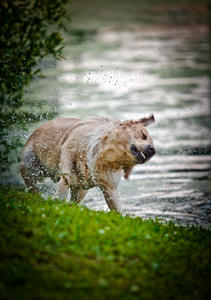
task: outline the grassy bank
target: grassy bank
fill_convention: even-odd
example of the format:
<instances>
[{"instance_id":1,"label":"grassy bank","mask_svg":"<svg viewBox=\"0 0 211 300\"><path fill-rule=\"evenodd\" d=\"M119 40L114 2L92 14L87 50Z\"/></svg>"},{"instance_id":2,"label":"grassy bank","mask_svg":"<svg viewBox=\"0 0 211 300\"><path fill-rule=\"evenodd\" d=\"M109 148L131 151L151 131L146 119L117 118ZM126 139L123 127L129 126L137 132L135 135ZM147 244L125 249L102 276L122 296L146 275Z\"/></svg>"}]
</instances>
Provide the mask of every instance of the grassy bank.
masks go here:
<instances>
[{"instance_id":1,"label":"grassy bank","mask_svg":"<svg viewBox=\"0 0 211 300\"><path fill-rule=\"evenodd\" d=\"M175 226L172 222L164 224L152 220L144 221L139 218L134 219L122 216L113 212L96 212L88 210L87 208L42 198L38 195L27 194L17 189L1 187L0 192L0 232L0 270L0 295L2 299L109 299L170 299L208 299L211 294L210 284L211 268L211 231L200 228Z\"/></svg>"}]
</instances>

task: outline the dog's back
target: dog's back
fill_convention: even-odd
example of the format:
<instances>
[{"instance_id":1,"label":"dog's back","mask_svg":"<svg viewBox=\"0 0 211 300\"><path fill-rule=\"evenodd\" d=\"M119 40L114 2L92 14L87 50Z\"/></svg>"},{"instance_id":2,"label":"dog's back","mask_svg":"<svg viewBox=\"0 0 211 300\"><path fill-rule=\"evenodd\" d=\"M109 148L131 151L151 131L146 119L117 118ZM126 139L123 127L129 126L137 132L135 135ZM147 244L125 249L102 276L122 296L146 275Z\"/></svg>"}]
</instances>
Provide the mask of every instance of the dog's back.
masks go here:
<instances>
[{"instance_id":1,"label":"dog's back","mask_svg":"<svg viewBox=\"0 0 211 300\"><path fill-rule=\"evenodd\" d=\"M31 135L27 141L22 152L21 159L20 170L28 188L37 191L36 182L44 177L50 177L54 180L59 170L60 156L62 145L68 140L74 140L74 147L77 149L93 148L98 137L102 136L106 132L112 129L117 124L121 121L117 120L113 120L106 118L92 118L84 120L80 120L76 118L64 118L62 119L55 119L47 122L38 127Z\"/></svg>"}]
</instances>

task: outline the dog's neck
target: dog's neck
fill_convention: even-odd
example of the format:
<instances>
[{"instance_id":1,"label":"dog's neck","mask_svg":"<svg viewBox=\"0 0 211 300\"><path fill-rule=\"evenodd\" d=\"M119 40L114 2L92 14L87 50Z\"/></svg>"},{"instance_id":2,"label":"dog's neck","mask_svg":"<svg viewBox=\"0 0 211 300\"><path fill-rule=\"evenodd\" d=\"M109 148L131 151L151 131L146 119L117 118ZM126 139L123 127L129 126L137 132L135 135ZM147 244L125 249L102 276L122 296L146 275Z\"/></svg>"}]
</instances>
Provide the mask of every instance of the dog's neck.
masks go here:
<instances>
[{"instance_id":1,"label":"dog's neck","mask_svg":"<svg viewBox=\"0 0 211 300\"><path fill-rule=\"evenodd\" d=\"M125 169L133 167L135 164L133 157L132 157L130 152L127 148L128 143L123 140L120 142L115 141L115 143L112 143L111 140L114 137L110 137L110 132L108 132L108 133L104 135L92 149L93 165L94 169L98 172L106 172L110 170L112 170L117 171L121 169Z\"/></svg>"}]
</instances>

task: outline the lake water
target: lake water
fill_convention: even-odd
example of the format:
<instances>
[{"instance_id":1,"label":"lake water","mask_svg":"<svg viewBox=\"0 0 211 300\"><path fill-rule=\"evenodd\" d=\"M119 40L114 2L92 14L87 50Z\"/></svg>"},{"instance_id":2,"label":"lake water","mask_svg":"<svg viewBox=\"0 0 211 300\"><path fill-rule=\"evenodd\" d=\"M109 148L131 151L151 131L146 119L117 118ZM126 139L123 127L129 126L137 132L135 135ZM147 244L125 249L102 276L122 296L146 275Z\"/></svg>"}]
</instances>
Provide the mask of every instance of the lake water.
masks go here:
<instances>
[{"instance_id":1,"label":"lake water","mask_svg":"<svg viewBox=\"0 0 211 300\"><path fill-rule=\"evenodd\" d=\"M128 29L103 26L96 30L91 30L81 39L76 36L67 46L65 50L66 60L61 61L53 68L48 68L44 71L47 77L43 82L37 81L30 87L27 95L36 103L43 100L43 110L50 111L53 107L60 117L72 117L85 118L97 116L106 116L123 120L128 119L137 119L154 113L156 123L147 128L154 141L157 152L156 156L146 164L135 167L129 180L122 179L119 190L123 205L123 213L144 218L160 218L164 221L173 219L175 223L201 225L209 228L211 223L210 144L210 102L210 84L209 79L210 65L208 31L205 26L189 27L174 27L168 28L151 26L143 28L138 26ZM100 191L95 187L88 194L82 203L93 210L108 210L107 206ZM45 195L52 195L57 185L47 180L40 186ZM22 182L19 175L14 175L18 182ZM36 105L32 109L40 111ZM39 125L34 124L30 131Z\"/></svg>"}]
</instances>

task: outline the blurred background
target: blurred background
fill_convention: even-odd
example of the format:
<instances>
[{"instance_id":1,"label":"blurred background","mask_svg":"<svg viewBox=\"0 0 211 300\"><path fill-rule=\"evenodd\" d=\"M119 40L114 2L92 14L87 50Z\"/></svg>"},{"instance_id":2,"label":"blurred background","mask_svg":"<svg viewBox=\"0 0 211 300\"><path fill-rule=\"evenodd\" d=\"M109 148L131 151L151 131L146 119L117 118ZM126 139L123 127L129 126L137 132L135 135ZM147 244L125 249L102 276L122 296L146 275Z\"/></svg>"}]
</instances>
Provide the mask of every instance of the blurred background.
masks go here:
<instances>
[{"instance_id":1,"label":"blurred background","mask_svg":"<svg viewBox=\"0 0 211 300\"><path fill-rule=\"evenodd\" d=\"M23 85L21 95L16 102L20 105L4 99L1 105L2 130L1 151L6 151L2 160L1 184L14 184L24 187L19 171L18 159L23 145L34 129L47 120L60 117L75 117L83 119L88 117L103 116L124 120L129 119L135 120L153 113L157 122L147 128L155 144L157 154L149 163L135 167L129 180L122 180L119 189L125 214L147 218L159 218L163 221L172 219L183 224L195 224L209 227L211 218L210 149L210 35L209 26L210 12L209 1L180 0L176 1L136 0L79 0L75 1L62 1L66 19L65 26L60 26L61 37L55 36L50 40L49 53L43 53L30 68L33 68L32 80ZM90 208L107 210L107 206L100 191L96 188L91 190L82 203ZM40 186L44 196L53 194L57 186L47 179ZM49 16L51 1L30 1L47 5L45 18L50 18L50 25L54 27L55 17ZM57 48L58 58L51 43L64 45L63 49ZM14 46L11 44L4 54L6 58ZM13 62L3 67L12 70ZM35 23L40 15L35 13ZM12 40L13 32L11 32L8 38ZM20 27L19 32L23 32L24 28ZM37 75L41 71L43 78ZM38 45L43 41L39 38ZM28 14L33 14L33 8ZM32 33L36 35L36 28ZM7 145L5 141L12 141Z\"/></svg>"}]
</instances>

